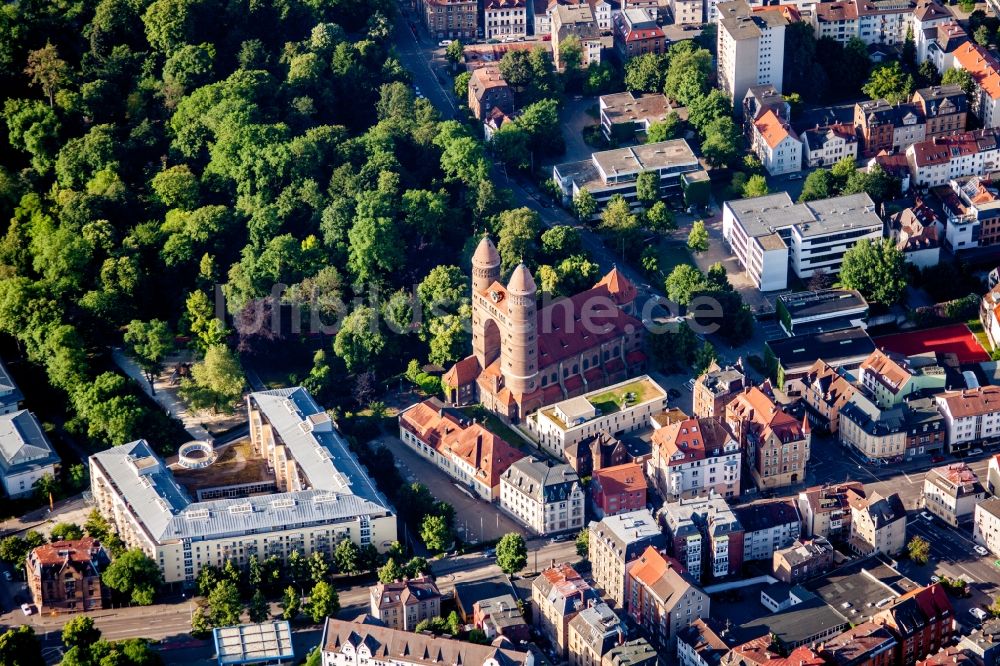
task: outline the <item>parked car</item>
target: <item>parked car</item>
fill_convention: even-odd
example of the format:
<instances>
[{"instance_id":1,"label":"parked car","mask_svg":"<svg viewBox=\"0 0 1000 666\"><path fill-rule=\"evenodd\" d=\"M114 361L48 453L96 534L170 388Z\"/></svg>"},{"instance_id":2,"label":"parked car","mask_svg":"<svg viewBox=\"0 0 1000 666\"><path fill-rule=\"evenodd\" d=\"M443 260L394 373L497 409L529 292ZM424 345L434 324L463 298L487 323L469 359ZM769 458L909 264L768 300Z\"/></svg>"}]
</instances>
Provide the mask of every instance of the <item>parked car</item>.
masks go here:
<instances>
[{"instance_id":1,"label":"parked car","mask_svg":"<svg viewBox=\"0 0 1000 666\"><path fill-rule=\"evenodd\" d=\"M969 610L969 612L974 618L980 622L984 621L988 617L987 613L978 607L974 607Z\"/></svg>"},{"instance_id":2,"label":"parked car","mask_svg":"<svg viewBox=\"0 0 1000 666\"><path fill-rule=\"evenodd\" d=\"M978 456L983 454L984 450L980 448L974 448L976 449L972 449L969 453L970 456Z\"/></svg>"},{"instance_id":3,"label":"parked car","mask_svg":"<svg viewBox=\"0 0 1000 666\"><path fill-rule=\"evenodd\" d=\"M561 534L556 536L552 540L553 542L560 543L568 541L575 536L571 534Z\"/></svg>"},{"instance_id":4,"label":"parked car","mask_svg":"<svg viewBox=\"0 0 1000 666\"><path fill-rule=\"evenodd\" d=\"M980 545L974 545L974 551L981 556L988 556L989 552L986 548Z\"/></svg>"},{"instance_id":5,"label":"parked car","mask_svg":"<svg viewBox=\"0 0 1000 666\"><path fill-rule=\"evenodd\" d=\"M940 578L940 577L936 575L932 575L930 578L930 582L933 583L939 583L941 579Z\"/></svg>"},{"instance_id":6,"label":"parked car","mask_svg":"<svg viewBox=\"0 0 1000 666\"><path fill-rule=\"evenodd\" d=\"M933 522L933 518L931 514L929 512L925 511L921 511L920 514L921 517L930 522Z\"/></svg>"},{"instance_id":7,"label":"parked car","mask_svg":"<svg viewBox=\"0 0 1000 666\"><path fill-rule=\"evenodd\" d=\"M33 611L32 606L26 603L22 603L20 607L24 615L28 616L32 615Z\"/></svg>"},{"instance_id":8,"label":"parked car","mask_svg":"<svg viewBox=\"0 0 1000 666\"><path fill-rule=\"evenodd\" d=\"M495 557L495 549L490 548L483 551L483 557L486 558L491 558Z\"/></svg>"},{"instance_id":9,"label":"parked car","mask_svg":"<svg viewBox=\"0 0 1000 666\"><path fill-rule=\"evenodd\" d=\"M944 462L945 458L941 455L935 455L931 457L931 462L934 463L939 463Z\"/></svg>"},{"instance_id":10,"label":"parked car","mask_svg":"<svg viewBox=\"0 0 1000 666\"><path fill-rule=\"evenodd\" d=\"M449 39L446 39L439 41L438 46L441 47L446 47L453 43L453 40Z\"/></svg>"},{"instance_id":11,"label":"parked car","mask_svg":"<svg viewBox=\"0 0 1000 666\"><path fill-rule=\"evenodd\" d=\"M12 581L13 579L11 572L6 570L3 572L3 576L6 581Z\"/></svg>"}]
</instances>

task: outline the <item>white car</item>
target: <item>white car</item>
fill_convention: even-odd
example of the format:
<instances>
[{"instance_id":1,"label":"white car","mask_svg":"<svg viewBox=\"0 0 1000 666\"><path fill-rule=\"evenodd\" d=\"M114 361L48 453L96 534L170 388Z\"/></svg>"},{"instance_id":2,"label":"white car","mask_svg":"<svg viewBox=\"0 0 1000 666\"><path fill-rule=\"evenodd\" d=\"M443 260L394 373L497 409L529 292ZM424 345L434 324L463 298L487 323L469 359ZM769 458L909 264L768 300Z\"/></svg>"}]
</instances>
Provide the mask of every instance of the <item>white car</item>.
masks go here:
<instances>
[{"instance_id":1,"label":"white car","mask_svg":"<svg viewBox=\"0 0 1000 666\"><path fill-rule=\"evenodd\" d=\"M10 571L4 571L3 574L4 579L8 582L14 580Z\"/></svg>"},{"instance_id":2,"label":"white car","mask_svg":"<svg viewBox=\"0 0 1000 666\"><path fill-rule=\"evenodd\" d=\"M974 551L981 556L985 557L989 555L989 551L981 545L974 546Z\"/></svg>"},{"instance_id":3,"label":"white car","mask_svg":"<svg viewBox=\"0 0 1000 666\"><path fill-rule=\"evenodd\" d=\"M939 583L941 579L940 578L940 577L936 575L932 575L930 578L930 582L933 583Z\"/></svg>"},{"instance_id":4,"label":"white car","mask_svg":"<svg viewBox=\"0 0 1000 666\"><path fill-rule=\"evenodd\" d=\"M969 612L974 618L980 622L984 621L988 616L986 612L979 608L974 607L969 610Z\"/></svg>"},{"instance_id":5,"label":"white car","mask_svg":"<svg viewBox=\"0 0 1000 666\"><path fill-rule=\"evenodd\" d=\"M453 43L453 40L449 39L446 39L439 41L438 46L441 47L446 47Z\"/></svg>"},{"instance_id":6,"label":"white car","mask_svg":"<svg viewBox=\"0 0 1000 666\"><path fill-rule=\"evenodd\" d=\"M924 519L930 522L933 522L933 517L926 511L920 511L920 516Z\"/></svg>"},{"instance_id":7,"label":"white car","mask_svg":"<svg viewBox=\"0 0 1000 666\"><path fill-rule=\"evenodd\" d=\"M30 616L33 612L32 606L26 603L21 604L21 609L25 616Z\"/></svg>"},{"instance_id":8,"label":"white car","mask_svg":"<svg viewBox=\"0 0 1000 666\"><path fill-rule=\"evenodd\" d=\"M983 449L979 448L975 448L975 449L970 450L968 455L973 456L978 456L983 454L984 453Z\"/></svg>"}]
</instances>

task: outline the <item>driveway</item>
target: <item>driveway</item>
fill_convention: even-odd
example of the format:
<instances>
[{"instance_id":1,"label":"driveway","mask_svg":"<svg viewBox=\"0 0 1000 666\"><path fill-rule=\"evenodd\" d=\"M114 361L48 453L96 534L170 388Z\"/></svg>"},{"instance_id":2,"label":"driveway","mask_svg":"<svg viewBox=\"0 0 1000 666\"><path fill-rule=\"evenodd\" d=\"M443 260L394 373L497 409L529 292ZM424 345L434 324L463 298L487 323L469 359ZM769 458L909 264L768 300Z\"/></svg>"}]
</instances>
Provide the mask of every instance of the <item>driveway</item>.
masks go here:
<instances>
[{"instance_id":1,"label":"driveway","mask_svg":"<svg viewBox=\"0 0 1000 666\"><path fill-rule=\"evenodd\" d=\"M396 437L384 436L375 441L385 446L392 452L401 475L410 483L419 482L427 486L436 499L447 503L455 508L456 533L469 544L485 540L496 540L508 532L527 533L527 529L502 512L497 505L479 499L434 464L418 454Z\"/></svg>"}]
</instances>

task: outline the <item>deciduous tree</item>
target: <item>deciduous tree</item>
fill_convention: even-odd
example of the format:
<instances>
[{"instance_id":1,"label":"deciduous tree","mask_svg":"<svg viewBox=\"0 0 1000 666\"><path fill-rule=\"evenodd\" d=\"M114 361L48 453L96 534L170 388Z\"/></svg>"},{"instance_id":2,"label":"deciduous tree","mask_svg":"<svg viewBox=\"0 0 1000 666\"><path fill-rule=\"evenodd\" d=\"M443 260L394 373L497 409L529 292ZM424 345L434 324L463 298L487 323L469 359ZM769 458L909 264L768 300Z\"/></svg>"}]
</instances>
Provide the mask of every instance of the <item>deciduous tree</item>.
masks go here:
<instances>
[{"instance_id":1,"label":"deciduous tree","mask_svg":"<svg viewBox=\"0 0 1000 666\"><path fill-rule=\"evenodd\" d=\"M845 253L840 274L840 283L844 288L857 289L868 301L886 305L896 304L902 297L907 283L904 256L890 239L880 239L873 242L865 238L857 243Z\"/></svg>"},{"instance_id":2,"label":"deciduous tree","mask_svg":"<svg viewBox=\"0 0 1000 666\"><path fill-rule=\"evenodd\" d=\"M687 239L687 245L690 250L700 253L708 250L709 246L709 236L703 220L696 220L693 224Z\"/></svg>"},{"instance_id":3,"label":"deciduous tree","mask_svg":"<svg viewBox=\"0 0 1000 666\"><path fill-rule=\"evenodd\" d=\"M508 575L512 575L522 570L527 565L527 547L523 535L514 532L503 535L496 545L496 562L502 571Z\"/></svg>"}]
</instances>

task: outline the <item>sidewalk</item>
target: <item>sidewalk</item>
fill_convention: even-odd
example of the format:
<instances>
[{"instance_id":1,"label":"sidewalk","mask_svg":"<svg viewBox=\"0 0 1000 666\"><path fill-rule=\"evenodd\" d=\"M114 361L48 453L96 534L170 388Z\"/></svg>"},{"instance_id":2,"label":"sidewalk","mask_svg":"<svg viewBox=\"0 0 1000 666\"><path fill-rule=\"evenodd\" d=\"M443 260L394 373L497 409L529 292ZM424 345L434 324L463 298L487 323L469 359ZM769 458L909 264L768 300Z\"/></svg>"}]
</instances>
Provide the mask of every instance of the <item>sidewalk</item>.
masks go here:
<instances>
[{"instance_id":1,"label":"sidewalk","mask_svg":"<svg viewBox=\"0 0 1000 666\"><path fill-rule=\"evenodd\" d=\"M200 424L201 418L195 413L190 411L166 382L159 378L154 384L156 392L150 397L175 418L182 422L186 430L192 439L210 442L214 442L214 437ZM123 372L134 380L148 393L149 389L149 384L141 368L119 348L114 348L112 352L112 357L115 363Z\"/></svg>"}]
</instances>

